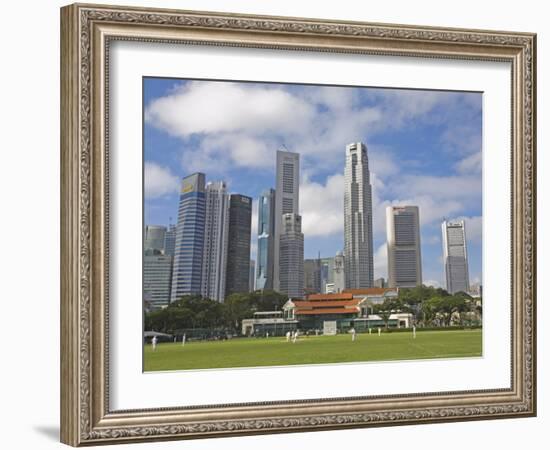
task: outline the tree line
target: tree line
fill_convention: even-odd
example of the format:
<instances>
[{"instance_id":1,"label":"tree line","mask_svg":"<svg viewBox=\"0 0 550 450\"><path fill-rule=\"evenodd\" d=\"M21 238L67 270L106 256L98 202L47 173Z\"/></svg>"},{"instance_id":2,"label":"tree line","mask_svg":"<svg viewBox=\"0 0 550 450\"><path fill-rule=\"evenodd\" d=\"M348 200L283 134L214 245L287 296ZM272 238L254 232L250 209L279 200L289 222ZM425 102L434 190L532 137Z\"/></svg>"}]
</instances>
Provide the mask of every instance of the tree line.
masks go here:
<instances>
[{"instance_id":1,"label":"tree line","mask_svg":"<svg viewBox=\"0 0 550 450\"><path fill-rule=\"evenodd\" d=\"M412 313L416 325L428 327L449 326L454 324L462 326L480 323L482 315L482 299L473 297L464 292L449 294L445 289L422 285L412 288L400 288L398 298L392 299L387 299L381 304L373 305L372 309L373 313L379 315L387 327L391 313Z\"/></svg>"},{"instance_id":2,"label":"tree line","mask_svg":"<svg viewBox=\"0 0 550 450\"><path fill-rule=\"evenodd\" d=\"M232 294L222 303L196 295L186 295L179 300L169 304L166 308L145 313L145 329L158 331L170 334L174 334L178 330L199 328L208 329L224 329L239 332L242 319L251 318L256 311L274 311L281 310L288 297L275 291L266 290L247 293L238 293Z\"/></svg>"},{"instance_id":3,"label":"tree line","mask_svg":"<svg viewBox=\"0 0 550 450\"><path fill-rule=\"evenodd\" d=\"M232 294L222 303L195 295L187 295L163 309L145 313L145 329L174 334L179 330L190 329L224 329L239 333L242 319L253 318L254 312L265 311L280 311L288 299L288 297L275 291L268 290L248 293ZM413 288L400 288L398 298L388 298L383 303L370 306L368 312L378 315L384 321L387 329L391 314L400 312L413 314L415 325L427 327L449 326L453 324L464 325L480 322L482 311L481 299L475 299L466 293L460 292L452 295L443 289L423 285Z\"/></svg>"}]
</instances>

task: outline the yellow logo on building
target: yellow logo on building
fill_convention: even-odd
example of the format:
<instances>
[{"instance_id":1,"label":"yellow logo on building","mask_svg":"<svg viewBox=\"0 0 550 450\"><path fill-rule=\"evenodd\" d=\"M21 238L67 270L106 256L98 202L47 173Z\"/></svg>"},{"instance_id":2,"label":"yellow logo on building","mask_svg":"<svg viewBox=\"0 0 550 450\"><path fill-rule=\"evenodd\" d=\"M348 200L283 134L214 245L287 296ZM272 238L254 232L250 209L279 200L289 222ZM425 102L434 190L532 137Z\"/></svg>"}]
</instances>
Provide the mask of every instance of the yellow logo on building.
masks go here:
<instances>
[{"instance_id":1,"label":"yellow logo on building","mask_svg":"<svg viewBox=\"0 0 550 450\"><path fill-rule=\"evenodd\" d=\"M192 191L193 189L193 185L191 184L186 184L185 186L184 184L181 190L181 193L187 193Z\"/></svg>"}]
</instances>

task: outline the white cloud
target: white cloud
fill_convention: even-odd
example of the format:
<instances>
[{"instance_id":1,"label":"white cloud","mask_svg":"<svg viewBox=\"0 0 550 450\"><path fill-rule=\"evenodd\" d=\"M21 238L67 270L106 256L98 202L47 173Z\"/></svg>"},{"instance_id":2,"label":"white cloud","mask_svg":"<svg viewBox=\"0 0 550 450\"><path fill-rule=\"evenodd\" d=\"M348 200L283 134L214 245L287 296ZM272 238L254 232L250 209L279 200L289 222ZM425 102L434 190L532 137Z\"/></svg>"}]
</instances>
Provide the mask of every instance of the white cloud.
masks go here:
<instances>
[{"instance_id":1,"label":"white cloud","mask_svg":"<svg viewBox=\"0 0 550 450\"><path fill-rule=\"evenodd\" d=\"M371 177L384 177L396 175L400 170L400 166L391 155L390 149L384 146L369 146L368 150L369 168L371 172Z\"/></svg>"},{"instance_id":2,"label":"white cloud","mask_svg":"<svg viewBox=\"0 0 550 450\"><path fill-rule=\"evenodd\" d=\"M202 172L207 174L210 176L226 175L228 166L224 162L224 160L216 155L210 155L200 149L191 149L182 154L181 163L182 170L184 174L190 174L196 172Z\"/></svg>"},{"instance_id":3,"label":"white cloud","mask_svg":"<svg viewBox=\"0 0 550 450\"><path fill-rule=\"evenodd\" d=\"M272 131L296 132L300 130L305 122L311 120L314 111L310 105L282 89L255 86L250 84L223 82L188 82L170 95L154 100L146 109L146 120L157 127L166 131L175 136L186 137L194 134L217 133L231 133L243 131L256 134Z\"/></svg>"},{"instance_id":4,"label":"white cloud","mask_svg":"<svg viewBox=\"0 0 550 450\"><path fill-rule=\"evenodd\" d=\"M459 173L468 174L480 174L482 170L482 152L476 152L460 160L456 165L456 169Z\"/></svg>"},{"instance_id":5,"label":"white cloud","mask_svg":"<svg viewBox=\"0 0 550 450\"><path fill-rule=\"evenodd\" d=\"M145 116L148 123L186 141L184 167L219 172L220 168L247 167L254 169L273 166L274 151L283 144L302 155L302 168L314 172L324 171L341 164L346 143L375 138L378 133L416 126L423 122L437 120L439 109L451 109L460 103L461 95L444 92L395 90L362 91L338 87L307 87L241 83L196 81L186 83L163 97L154 100L147 106ZM394 173L400 168L387 154L385 150L367 142L372 163L372 171L382 176ZM199 137L198 142L189 140L191 136ZM450 133L447 146L454 142Z\"/></svg>"},{"instance_id":6,"label":"white cloud","mask_svg":"<svg viewBox=\"0 0 550 450\"><path fill-rule=\"evenodd\" d=\"M441 236L439 232L435 233L437 234L427 235L422 235L421 240L422 244L433 245L441 245Z\"/></svg>"},{"instance_id":7,"label":"white cloud","mask_svg":"<svg viewBox=\"0 0 550 450\"><path fill-rule=\"evenodd\" d=\"M374 279L382 277L387 279L387 244L383 242L376 250L373 256L374 272Z\"/></svg>"},{"instance_id":8,"label":"white cloud","mask_svg":"<svg viewBox=\"0 0 550 450\"><path fill-rule=\"evenodd\" d=\"M302 220L302 231L307 236L327 236L335 234L342 234L344 227L343 202L344 198L344 178L343 174L336 174L327 178L325 185L306 180L302 180L300 188L300 201Z\"/></svg>"},{"instance_id":9,"label":"white cloud","mask_svg":"<svg viewBox=\"0 0 550 450\"><path fill-rule=\"evenodd\" d=\"M445 149L460 155L468 155L481 152L482 144L481 127L481 123L477 126L475 126L470 123L467 125L455 122L453 127L448 127L443 134L441 141Z\"/></svg>"},{"instance_id":10,"label":"white cloud","mask_svg":"<svg viewBox=\"0 0 550 450\"><path fill-rule=\"evenodd\" d=\"M439 281L435 280L423 280L423 284L427 286L430 286L435 288L439 288L443 287L441 283Z\"/></svg>"},{"instance_id":11,"label":"white cloud","mask_svg":"<svg viewBox=\"0 0 550 450\"><path fill-rule=\"evenodd\" d=\"M308 102L315 105L329 109L342 110L348 110L348 111L356 105L358 100L355 90L331 86L310 86L306 89L301 89L296 91L296 95Z\"/></svg>"},{"instance_id":12,"label":"white cloud","mask_svg":"<svg viewBox=\"0 0 550 450\"><path fill-rule=\"evenodd\" d=\"M472 285L481 284L482 282L482 280L480 276L478 275L474 275L476 276L470 277L470 283L471 287Z\"/></svg>"},{"instance_id":13,"label":"white cloud","mask_svg":"<svg viewBox=\"0 0 550 450\"><path fill-rule=\"evenodd\" d=\"M214 134L203 139L200 145L200 152L208 157L208 163L209 167L213 164L217 165L218 167L231 164L237 167L262 168L274 166L275 162L274 158L275 154L272 149L277 147L278 143L242 133L231 134Z\"/></svg>"},{"instance_id":14,"label":"white cloud","mask_svg":"<svg viewBox=\"0 0 550 450\"><path fill-rule=\"evenodd\" d=\"M145 162L144 169L144 181L145 197L150 198L160 197L177 192L179 187L179 178L171 173L170 169L161 166L152 162Z\"/></svg>"},{"instance_id":15,"label":"white cloud","mask_svg":"<svg viewBox=\"0 0 550 450\"><path fill-rule=\"evenodd\" d=\"M481 178L476 176L441 176L419 175L407 175L399 178L399 182L391 185L392 192L398 196L406 195L409 196L421 196L426 195L436 199L452 199L459 200L471 198L479 198L481 190Z\"/></svg>"},{"instance_id":16,"label":"white cloud","mask_svg":"<svg viewBox=\"0 0 550 450\"><path fill-rule=\"evenodd\" d=\"M378 101L381 101L385 112L385 117L392 120L383 126L388 127L397 128L402 126L407 122L421 116L425 115L434 109L437 105L453 101L453 96L446 92L419 90L406 90L388 89L377 91L374 95Z\"/></svg>"}]
</instances>

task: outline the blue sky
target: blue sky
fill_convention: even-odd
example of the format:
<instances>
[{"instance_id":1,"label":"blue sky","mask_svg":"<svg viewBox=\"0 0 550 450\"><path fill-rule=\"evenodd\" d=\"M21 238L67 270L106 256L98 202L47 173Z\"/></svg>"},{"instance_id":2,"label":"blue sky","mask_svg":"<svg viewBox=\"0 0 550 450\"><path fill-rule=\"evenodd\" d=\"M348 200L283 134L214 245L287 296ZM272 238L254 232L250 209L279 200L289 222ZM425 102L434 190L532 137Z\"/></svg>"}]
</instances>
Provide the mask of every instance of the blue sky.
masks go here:
<instances>
[{"instance_id":1,"label":"blue sky","mask_svg":"<svg viewBox=\"0 0 550 450\"><path fill-rule=\"evenodd\" d=\"M420 209L423 273L425 284L444 285L440 224L443 219L464 218L466 222L471 283L481 281L482 181L482 94L420 90L207 81L144 78L144 98L145 224L166 224L177 221L179 179L196 171L205 172L208 181L225 180L231 192L244 194L254 198L252 253L255 258L257 197L263 189L275 186L275 151L282 146L301 155L300 209L302 214L306 258L332 256L343 247L343 177L346 143L361 141L367 144L373 191L373 209L375 261L375 277L387 275L385 244L385 208L389 205L417 205Z\"/></svg>"}]
</instances>

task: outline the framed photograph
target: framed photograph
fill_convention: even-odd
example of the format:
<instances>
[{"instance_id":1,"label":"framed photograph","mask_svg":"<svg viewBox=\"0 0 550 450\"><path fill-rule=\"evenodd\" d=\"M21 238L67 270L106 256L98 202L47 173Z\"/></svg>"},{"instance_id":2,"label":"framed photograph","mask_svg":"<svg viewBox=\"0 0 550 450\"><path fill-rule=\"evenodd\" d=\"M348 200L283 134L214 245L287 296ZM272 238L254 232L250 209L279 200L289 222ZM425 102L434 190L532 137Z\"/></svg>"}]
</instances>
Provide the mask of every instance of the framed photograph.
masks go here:
<instances>
[{"instance_id":1,"label":"framed photograph","mask_svg":"<svg viewBox=\"0 0 550 450\"><path fill-rule=\"evenodd\" d=\"M531 33L458 29L76 4L61 8L61 264L61 441L74 446L170 439L180 439L532 416L536 414L536 231L535 190L536 110L536 36Z\"/></svg>"}]
</instances>

